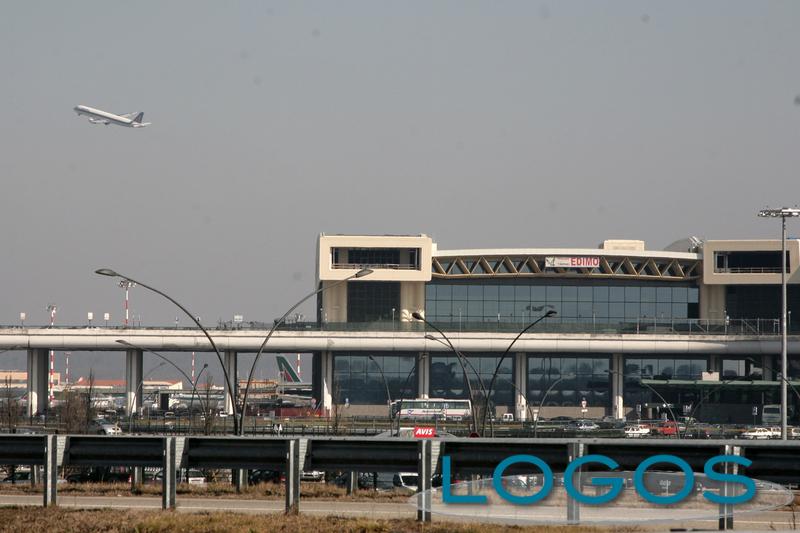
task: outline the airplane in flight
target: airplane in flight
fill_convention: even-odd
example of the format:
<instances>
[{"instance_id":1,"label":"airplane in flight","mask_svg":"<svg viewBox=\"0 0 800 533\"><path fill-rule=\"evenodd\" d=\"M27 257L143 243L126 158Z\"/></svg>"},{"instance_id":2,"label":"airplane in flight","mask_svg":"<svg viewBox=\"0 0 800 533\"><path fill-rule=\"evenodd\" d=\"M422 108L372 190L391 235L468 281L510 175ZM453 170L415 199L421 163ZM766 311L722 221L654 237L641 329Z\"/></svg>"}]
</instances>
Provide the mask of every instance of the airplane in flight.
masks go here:
<instances>
[{"instance_id":1,"label":"airplane in flight","mask_svg":"<svg viewBox=\"0 0 800 533\"><path fill-rule=\"evenodd\" d=\"M89 122L93 124L103 124L107 125L112 124L123 126L136 128L143 127L150 125L151 123L142 122L143 116L143 112L118 115L82 105L78 105L73 109L79 116L84 115L89 117Z\"/></svg>"}]
</instances>

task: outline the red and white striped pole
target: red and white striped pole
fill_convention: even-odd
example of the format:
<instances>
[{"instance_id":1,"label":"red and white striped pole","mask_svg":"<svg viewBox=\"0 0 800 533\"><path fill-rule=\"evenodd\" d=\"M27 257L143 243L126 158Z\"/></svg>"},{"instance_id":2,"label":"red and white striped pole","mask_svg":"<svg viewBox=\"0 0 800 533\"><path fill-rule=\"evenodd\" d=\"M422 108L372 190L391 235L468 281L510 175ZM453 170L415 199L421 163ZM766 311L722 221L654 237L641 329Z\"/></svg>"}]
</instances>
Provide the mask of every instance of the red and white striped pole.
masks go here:
<instances>
[{"instance_id":1,"label":"red and white striped pole","mask_svg":"<svg viewBox=\"0 0 800 533\"><path fill-rule=\"evenodd\" d=\"M55 354L54 350L50 350L50 368L49 372L48 395L48 409L54 398L53 388L54 384L54 364ZM50 327L52 328L54 325L57 308L56 304L49 304L47 308L50 314Z\"/></svg>"},{"instance_id":2,"label":"red and white striped pole","mask_svg":"<svg viewBox=\"0 0 800 533\"><path fill-rule=\"evenodd\" d=\"M296 368L298 379L299 377L302 381L301 367L300 360L300 355L301 354L297 353L296 362Z\"/></svg>"},{"instance_id":3,"label":"red and white striped pole","mask_svg":"<svg viewBox=\"0 0 800 533\"><path fill-rule=\"evenodd\" d=\"M119 286L125 289L124 312L125 310L124 321L124 327L127 328L129 327L129 289L137 285L129 280L124 279L119 282Z\"/></svg>"},{"instance_id":4,"label":"red and white striped pole","mask_svg":"<svg viewBox=\"0 0 800 533\"><path fill-rule=\"evenodd\" d=\"M192 352L191 368L191 372L192 386L194 385L195 379L195 370L196 356L195 352Z\"/></svg>"},{"instance_id":5,"label":"red and white striped pole","mask_svg":"<svg viewBox=\"0 0 800 533\"><path fill-rule=\"evenodd\" d=\"M72 352L65 352L65 386L69 386L69 360L71 353Z\"/></svg>"}]
</instances>

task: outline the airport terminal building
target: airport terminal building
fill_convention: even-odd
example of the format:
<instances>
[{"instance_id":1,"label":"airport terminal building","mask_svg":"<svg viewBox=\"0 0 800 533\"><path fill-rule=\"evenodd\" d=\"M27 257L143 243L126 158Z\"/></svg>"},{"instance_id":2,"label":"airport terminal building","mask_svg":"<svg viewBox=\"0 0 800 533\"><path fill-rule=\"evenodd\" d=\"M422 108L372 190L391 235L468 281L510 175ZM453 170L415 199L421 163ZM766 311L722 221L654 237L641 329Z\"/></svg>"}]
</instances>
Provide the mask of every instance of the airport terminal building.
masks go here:
<instances>
[{"instance_id":1,"label":"airport terminal building","mask_svg":"<svg viewBox=\"0 0 800 533\"><path fill-rule=\"evenodd\" d=\"M606 240L595 249L481 249L443 250L426 235L396 236L322 235L318 239L317 281L320 288L317 307L319 327L329 331L328 350L314 353L314 394L326 408L341 407L347 415L385 415L388 400L423 398L467 399L482 402L496 367L500 368L490 395L499 415L507 412L522 420L539 416L601 416L655 418L662 414L666 402L677 415L693 413L701 420L721 422L753 422L753 408L780 402L781 240L684 240L664 250L647 250L643 241ZM786 244L790 344L788 381L800 387L800 356L794 335L800 332L800 316L790 314L800 308L800 240L792 239ZM335 331L394 332L398 342L385 342L382 349L337 350ZM425 338L424 351L403 349L409 336ZM523 329L552 310L556 312L529 329L504 353ZM344 281L365 267L373 273ZM800 408L791 389L789 404ZM413 318L414 312L424 317L426 322Z\"/></svg>"}]
</instances>

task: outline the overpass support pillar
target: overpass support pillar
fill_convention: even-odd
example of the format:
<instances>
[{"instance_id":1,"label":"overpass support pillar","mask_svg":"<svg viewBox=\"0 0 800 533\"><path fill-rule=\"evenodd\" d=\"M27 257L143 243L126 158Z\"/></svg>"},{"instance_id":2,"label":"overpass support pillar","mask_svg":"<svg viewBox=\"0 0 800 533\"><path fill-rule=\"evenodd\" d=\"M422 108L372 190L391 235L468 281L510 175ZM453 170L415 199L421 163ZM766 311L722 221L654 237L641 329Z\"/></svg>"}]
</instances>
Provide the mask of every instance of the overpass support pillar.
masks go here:
<instances>
[{"instance_id":1,"label":"overpass support pillar","mask_svg":"<svg viewBox=\"0 0 800 533\"><path fill-rule=\"evenodd\" d=\"M523 421L527 420L528 410L528 404L526 395L527 385L527 376L526 353L516 353L514 359L514 381L515 413L515 420ZM495 387L496 388L501 384L496 384Z\"/></svg>"},{"instance_id":2,"label":"overpass support pillar","mask_svg":"<svg viewBox=\"0 0 800 533\"><path fill-rule=\"evenodd\" d=\"M225 411L228 415L235 415L234 405L231 400L231 396L238 401L238 377L237 356L237 352L233 351L224 351L224 360L225 368L233 388L233 392L232 396L228 391L229 389L227 381L224 385Z\"/></svg>"},{"instance_id":3,"label":"overpass support pillar","mask_svg":"<svg viewBox=\"0 0 800 533\"><path fill-rule=\"evenodd\" d=\"M321 397L319 400L324 413L326 416L330 414L333 406L333 384L334 375L333 371L334 361L333 353L329 351L323 351L319 353L320 361L321 391Z\"/></svg>"},{"instance_id":4,"label":"overpass support pillar","mask_svg":"<svg viewBox=\"0 0 800 533\"><path fill-rule=\"evenodd\" d=\"M417 521L422 522L431 522L431 508L432 506L431 493L432 486L431 481L433 473L432 450L433 441L426 439L421 439L418 444L418 477L417 500Z\"/></svg>"},{"instance_id":5,"label":"overpass support pillar","mask_svg":"<svg viewBox=\"0 0 800 533\"><path fill-rule=\"evenodd\" d=\"M27 381L28 403L28 416L30 417L38 414L44 411L48 405L48 371L49 365L48 354L48 350L44 349L28 349L28 372Z\"/></svg>"},{"instance_id":6,"label":"overpass support pillar","mask_svg":"<svg viewBox=\"0 0 800 533\"><path fill-rule=\"evenodd\" d=\"M612 414L616 420L622 420L626 418L625 414L624 399L624 358L623 354L612 354L611 363L611 384Z\"/></svg>"},{"instance_id":7,"label":"overpass support pillar","mask_svg":"<svg viewBox=\"0 0 800 533\"><path fill-rule=\"evenodd\" d=\"M430 390L430 375L429 354L426 352L420 352L417 356L417 366L418 388L418 398L429 398Z\"/></svg>"},{"instance_id":8,"label":"overpass support pillar","mask_svg":"<svg viewBox=\"0 0 800 533\"><path fill-rule=\"evenodd\" d=\"M142 405L143 387L143 376L142 372L143 366L143 351L136 349L128 349L126 352L126 406L128 415L138 411Z\"/></svg>"},{"instance_id":9,"label":"overpass support pillar","mask_svg":"<svg viewBox=\"0 0 800 533\"><path fill-rule=\"evenodd\" d=\"M778 378L773 371L772 356L765 354L761 356L762 366L762 375L764 380L772 381Z\"/></svg>"}]
</instances>

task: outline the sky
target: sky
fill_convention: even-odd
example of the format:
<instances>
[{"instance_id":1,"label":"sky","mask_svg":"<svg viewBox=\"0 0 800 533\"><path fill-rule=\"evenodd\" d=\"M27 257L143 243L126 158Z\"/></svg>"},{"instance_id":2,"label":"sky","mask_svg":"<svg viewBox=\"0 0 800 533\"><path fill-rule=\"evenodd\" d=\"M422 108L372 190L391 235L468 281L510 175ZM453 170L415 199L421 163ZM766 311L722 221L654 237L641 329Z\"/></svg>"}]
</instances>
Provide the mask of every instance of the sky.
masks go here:
<instances>
[{"instance_id":1,"label":"sky","mask_svg":"<svg viewBox=\"0 0 800 533\"><path fill-rule=\"evenodd\" d=\"M314 287L316 242L318 233L427 234L443 249L494 247L595 247L606 238L642 239L654 250L691 235L710 239L779 237L779 223L755 217L759 208L800 203L800 71L798 67L800 3L792 1L550 2L302 2L154 2L6 2L0 22L0 100L4 103L0 140L0 243L0 324L18 324L21 310L32 324L48 323L47 303L58 304L57 324L82 325L89 310L121 323L124 291L92 271L107 266L167 291L209 325L242 313L246 320L272 321ZM175 324L176 308L156 296L134 288L130 307L145 325ZM94 125L71 111L78 103L117 113L141 111L151 126L139 129ZM120 377L123 356L74 354L72 376L92 366L101 377ZM6 353L0 366L24 367L24 356Z\"/></svg>"}]
</instances>

